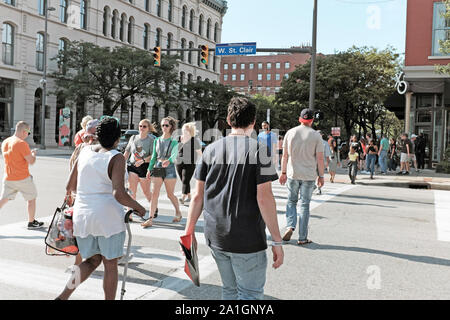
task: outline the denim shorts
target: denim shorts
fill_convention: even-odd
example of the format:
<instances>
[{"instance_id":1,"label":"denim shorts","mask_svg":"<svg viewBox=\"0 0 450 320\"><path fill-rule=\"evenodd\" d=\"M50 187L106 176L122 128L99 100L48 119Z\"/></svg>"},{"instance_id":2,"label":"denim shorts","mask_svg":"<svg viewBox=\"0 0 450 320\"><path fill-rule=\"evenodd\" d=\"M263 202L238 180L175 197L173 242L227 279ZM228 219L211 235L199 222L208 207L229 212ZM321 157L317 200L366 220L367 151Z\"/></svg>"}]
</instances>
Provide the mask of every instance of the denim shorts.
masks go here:
<instances>
[{"instance_id":1,"label":"denim shorts","mask_svg":"<svg viewBox=\"0 0 450 320\"><path fill-rule=\"evenodd\" d=\"M85 238L76 238L80 253L83 259L87 259L93 256L98 254L102 255L105 259L110 260L122 257L126 234L124 231L107 238L100 236L94 236L90 235Z\"/></svg>"},{"instance_id":2,"label":"denim shorts","mask_svg":"<svg viewBox=\"0 0 450 320\"><path fill-rule=\"evenodd\" d=\"M177 177L175 166L172 162L167 168L166 166L166 174L165 179L176 179ZM159 162L159 160L155 166L156 167L162 167L162 162Z\"/></svg>"}]
</instances>

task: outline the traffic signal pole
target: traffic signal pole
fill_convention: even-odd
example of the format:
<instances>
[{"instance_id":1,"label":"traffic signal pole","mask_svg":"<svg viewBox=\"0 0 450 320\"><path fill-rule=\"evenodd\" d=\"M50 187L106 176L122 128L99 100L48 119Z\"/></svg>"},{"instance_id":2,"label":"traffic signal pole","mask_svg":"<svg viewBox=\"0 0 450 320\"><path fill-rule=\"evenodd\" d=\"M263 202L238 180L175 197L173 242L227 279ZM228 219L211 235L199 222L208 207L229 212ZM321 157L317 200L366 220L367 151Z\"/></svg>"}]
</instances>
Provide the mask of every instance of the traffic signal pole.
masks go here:
<instances>
[{"instance_id":1,"label":"traffic signal pole","mask_svg":"<svg viewBox=\"0 0 450 320\"><path fill-rule=\"evenodd\" d=\"M312 45L311 56L311 61L310 84L309 107L310 110L314 110L315 106L315 100L316 78L316 63L317 41L317 0L314 0L313 23Z\"/></svg>"}]
</instances>

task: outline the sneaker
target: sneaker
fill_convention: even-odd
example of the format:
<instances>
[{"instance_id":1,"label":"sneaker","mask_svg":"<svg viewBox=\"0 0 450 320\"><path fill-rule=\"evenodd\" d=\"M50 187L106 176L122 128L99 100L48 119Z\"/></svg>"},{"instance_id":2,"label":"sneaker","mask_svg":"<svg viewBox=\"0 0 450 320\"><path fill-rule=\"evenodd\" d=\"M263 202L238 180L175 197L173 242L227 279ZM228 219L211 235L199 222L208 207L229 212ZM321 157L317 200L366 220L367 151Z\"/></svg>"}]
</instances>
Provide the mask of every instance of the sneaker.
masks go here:
<instances>
[{"instance_id":1,"label":"sneaker","mask_svg":"<svg viewBox=\"0 0 450 320\"><path fill-rule=\"evenodd\" d=\"M125 255L120 258L118 262L118 265L124 265L128 262L129 262L133 259L134 255L133 253L130 253L130 255L127 260L127 257Z\"/></svg>"},{"instance_id":2,"label":"sneaker","mask_svg":"<svg viewBox=\"0 0 450 320\"><path fill-rule=\"evenodd\" d=\"M293 233L294 229L290 228L288 228L285 233L282 239L284 241L290 241L291 237Z\"/></svg>"},{"instance_id":3,"label":"sneaker","mask_svg":"<svg viewBox=\"0 0 450 320\"><path fill-rule=\"evenodd\" d=\"M409 175L409 171L407 171L402 174L404 175Z\"/></svg>"},{"instance_id":4,"label":"sneaker","mask_svg":"<svg viewBox=\"0 0 450 320\"><path fill-rule=\"evenodd\" d=\"M154 217L152 218L157 218L158 214L158 208L156 208L154 215Z\"/></svg>"},{"instance_id":5,"label":"sneaker","mask_svg":"<svg viewBox=\"0 0 450 320\"><path fill-rule=\"evenodd\" d=\"M29 230L32 229L37 229L43 227L44 223L43 222L39 222L36 220L32 221L34 222L29 222L27 227Z\"/></svg>"},{"instance_id":6,"label":"sneaker","mask_svg":"<svg viewBox=\"0 0 450 320\"><path fill-rule=\"evenodd\" d=\"M403 175L405 173L401 171L399 171L399 172L395 174L399 175Z\"/></svg>"}]
</instances>

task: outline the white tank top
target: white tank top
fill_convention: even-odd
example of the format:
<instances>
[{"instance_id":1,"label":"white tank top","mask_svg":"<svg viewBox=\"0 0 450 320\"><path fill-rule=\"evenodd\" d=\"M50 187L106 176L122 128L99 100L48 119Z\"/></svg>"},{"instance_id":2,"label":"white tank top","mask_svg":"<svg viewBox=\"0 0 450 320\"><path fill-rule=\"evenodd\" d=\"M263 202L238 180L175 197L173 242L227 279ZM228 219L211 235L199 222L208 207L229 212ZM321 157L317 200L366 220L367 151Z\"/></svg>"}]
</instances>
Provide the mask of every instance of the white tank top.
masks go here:
<instances>
[{"instance_id":1,"label":"white tank top","mask_svg":"<svg viewBox=\"0 0 450 320\"><path fill-rule=\"evenodd\" d=\"M77 194L74 206L73 223L74 234L76 237L85 238L90 235L95 236L102 236L107 238L118 233L125 231L124 216L124 210L122 205L118 203L113 194L112 182L108 174L108 168L110 160L120 152L116 150L112 150L105 153L94 152L91 147L84 147L79 155L77 167L78 172L77 181Z\"/></svg>"}]
</instances>

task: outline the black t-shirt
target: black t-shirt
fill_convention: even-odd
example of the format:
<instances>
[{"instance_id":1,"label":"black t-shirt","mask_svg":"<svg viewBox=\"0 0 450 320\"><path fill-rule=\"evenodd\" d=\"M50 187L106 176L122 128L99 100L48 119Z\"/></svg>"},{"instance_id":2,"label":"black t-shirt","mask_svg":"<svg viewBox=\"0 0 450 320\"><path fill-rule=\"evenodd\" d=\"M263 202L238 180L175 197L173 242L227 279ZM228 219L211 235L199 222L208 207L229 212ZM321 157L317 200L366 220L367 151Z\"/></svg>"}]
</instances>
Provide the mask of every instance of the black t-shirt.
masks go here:
<instances>
[{"instance_id":1,"label":"black t-shirt","mask_svg":"<svg viewBox=\"0 0 450 320\"><path fill-rule=\"evenodd\" d=\"M197 138L192 137L189 141L183 144L180 137L179 141L178 148L178 155L177 164L196 164L198 157L197 150L201 150L202 146L200 140Z\"/></svg>"},{"instance_id":2,"label":"black t-shirt","mask_svg":"<svg viewBox=\"0 0 450 320\"><path fill-rule=\"evenodd\" d=\"M276 170L266 152L259 152L257 140L244 136L228 136L208 146L205 150L195 172L195 179L205 182L204 204L203 211L205 224L204 231L207 243L211 248L234 253L253 253L267 249L265 226L257 201L257 185L279 179Z\"/></svg>"},{"instance_id":3,"label":"black t-shirt","mask_svg":"<svg viewBox=\"0 0 450 320\"><path fill-rule=\"evenodd\" d=\"M403 153L408 153L407 146L408 144L409 146L409 152L412 153L413 153L412 146L412 144L410 140L408 139L404 140L402 140L401 151Z\"/></svg>"}]
</instances>

